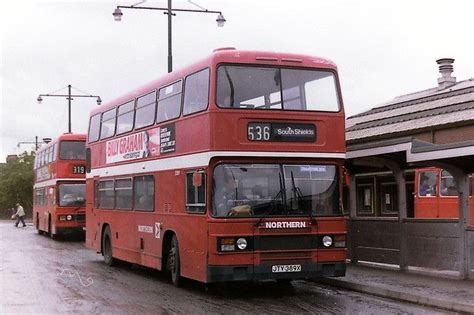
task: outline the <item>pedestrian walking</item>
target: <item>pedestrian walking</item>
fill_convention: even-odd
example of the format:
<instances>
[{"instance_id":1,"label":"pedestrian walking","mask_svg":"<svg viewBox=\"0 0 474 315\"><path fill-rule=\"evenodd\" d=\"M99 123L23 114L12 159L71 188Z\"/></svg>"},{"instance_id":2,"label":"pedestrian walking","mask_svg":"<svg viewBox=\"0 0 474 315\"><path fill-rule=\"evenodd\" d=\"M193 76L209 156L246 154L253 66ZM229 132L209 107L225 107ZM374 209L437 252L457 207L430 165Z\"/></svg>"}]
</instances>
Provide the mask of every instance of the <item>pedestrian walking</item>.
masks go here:
<instances>
[{"instance_id":1,"label":"pedestrian walking","mask_svg":"<svg viewBox=\"0 0 474 315\"><path fill-rule=\"evenodd\" d=\"M16 214L16 220L15 227L18 227L18 225L20 222L21 221L23 225L23 227L27 227L26 226L24 219L25 213L23 207L19 204L21 203L17 203L16 206L17 210L15 216Z\"/></svg>"}]
</instances>

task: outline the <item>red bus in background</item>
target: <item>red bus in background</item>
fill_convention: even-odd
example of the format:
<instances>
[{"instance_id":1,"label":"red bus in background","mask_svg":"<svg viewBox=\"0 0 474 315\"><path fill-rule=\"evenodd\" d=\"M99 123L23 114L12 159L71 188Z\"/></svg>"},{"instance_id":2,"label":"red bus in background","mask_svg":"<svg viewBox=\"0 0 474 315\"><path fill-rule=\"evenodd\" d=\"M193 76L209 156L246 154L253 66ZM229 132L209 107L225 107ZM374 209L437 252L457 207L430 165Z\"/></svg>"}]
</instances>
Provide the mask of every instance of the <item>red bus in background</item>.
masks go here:
<instances>
[{"instance_id":1,"label":"red bus in background","mask_svg":"<svg viewBox=\"0 0 474 315\"><path fill-rule=\"evenodd\" d=\"M415 218L459 218L459 211L458 192L452 175L446 170L433 167L429 168L424 168L416 169L415 176L416 176L415 213ZM474 225L474 206L472 203L472 178L471 176L470 191L471 200L470 211L470 225Z\"/></svg>"},{"instance_id":2,"label":"red bus in background","mask_svg":"<svg viewBox=\"0 0 474 315\"><path fill-rule=\"evenodd\" d=\"M46 233L53 238L58 235L67 235L75 233L83 234L85 225L85 147L86 135L66 133L42 147L36 153L34 166L33 209L33 221L40 234Z\"/></svg>"},{"instance_id":3,"label":"red bus in background","mask_svg":"<svg viewBox=\"0 0 474 315\"><path fill-rule=\"evenodd\" d=\"M345 156L345 123L336 65L329 60L302 55L220 49L204 59L182 70L168 74L162 78L93 110L90 119L87 148L87 169L86 246L102 254L106 263L112 265L117 259L169 272L173 283L178 286L183 276L206 283L229 281L272 279L287 281L325 276L345 276L346 224L342 209L342 172Z\"/></svg>"}]
</instances>

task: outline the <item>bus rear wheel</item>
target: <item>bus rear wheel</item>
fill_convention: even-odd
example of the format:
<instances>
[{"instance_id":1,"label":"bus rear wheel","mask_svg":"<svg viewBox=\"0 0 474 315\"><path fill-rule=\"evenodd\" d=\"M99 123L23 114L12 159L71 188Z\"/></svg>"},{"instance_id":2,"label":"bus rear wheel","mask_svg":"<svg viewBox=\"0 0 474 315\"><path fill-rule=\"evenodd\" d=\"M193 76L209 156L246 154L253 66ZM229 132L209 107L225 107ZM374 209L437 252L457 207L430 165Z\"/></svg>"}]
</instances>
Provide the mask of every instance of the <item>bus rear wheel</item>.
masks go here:
<instances>
[{"instance_id":1,"label":"bus rear wheel","mask_svg":"<svg viewBox=\"0 0 474 315\"><path fill-rule=\"evenodd\" d=\"M182 282L182 278L180 274L180 263L179 246L178 241L175 235L173 235L171 242L170 248L167 257L167 269L170 271L171 275L171 280L174 286L178 287L180 286Z\"/></svg>"},{"instance_id":2,"label":"bus rear wheel","mask_svg":"<svg viewBox=\"0 0 474 315\"><path fill-rule=\"evenodd\" d=\"M102 239L102 251L104 259L104 261L108 266L112 266L116 263L113 257L111 241L111 237L110 228L107 226L105 229Z\"/></svg>"},{"instance_id":3,"label":"bus rear wheel","mask_svg":"<svg viewBox=\"0 0 474 315\"><path fill-rule=\"evenodd\" d=\"M37 212L36 217L36 219L35 223L37 231L38 234L41 235L43 234L43 232L40 228L39 223L39 215Z\"/></svg>"}]
</instances>

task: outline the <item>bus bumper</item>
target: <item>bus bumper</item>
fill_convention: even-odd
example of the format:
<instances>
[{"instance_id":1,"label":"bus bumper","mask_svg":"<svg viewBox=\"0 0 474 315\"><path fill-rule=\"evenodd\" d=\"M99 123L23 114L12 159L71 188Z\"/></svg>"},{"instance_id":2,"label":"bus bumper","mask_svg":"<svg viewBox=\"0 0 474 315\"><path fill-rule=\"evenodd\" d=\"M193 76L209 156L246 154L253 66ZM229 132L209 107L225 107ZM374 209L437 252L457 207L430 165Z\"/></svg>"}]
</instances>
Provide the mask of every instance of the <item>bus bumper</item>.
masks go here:
<instances>
[{"instance_id":1,"label":"bus bumper","mask_svg":"<svg viewBox=\"0 0 474 315\"><path fill-rule=\"evenodd\" d=\"M346 268L346 264L342 262L326 263L315 263L301 264L301 272L272 272L272 265L255 265L223 266L209 265L208 267L207 282L220 282L243 281L248 281L288 279L294 280L299 279L309 279L321 277L341 277L345 276Z\"/></svg>"},{"instance_id":2,"label":"bus bumper","mask_svg":"<svg viewBox=\"0 0 474 315\"><path fill-rule=\"evenodd\" d=\"M85 235L85 231L83 227L81 226L77 226L79 227L56 227L56 234L59 235Z\"/></svg>"}]
</instances>

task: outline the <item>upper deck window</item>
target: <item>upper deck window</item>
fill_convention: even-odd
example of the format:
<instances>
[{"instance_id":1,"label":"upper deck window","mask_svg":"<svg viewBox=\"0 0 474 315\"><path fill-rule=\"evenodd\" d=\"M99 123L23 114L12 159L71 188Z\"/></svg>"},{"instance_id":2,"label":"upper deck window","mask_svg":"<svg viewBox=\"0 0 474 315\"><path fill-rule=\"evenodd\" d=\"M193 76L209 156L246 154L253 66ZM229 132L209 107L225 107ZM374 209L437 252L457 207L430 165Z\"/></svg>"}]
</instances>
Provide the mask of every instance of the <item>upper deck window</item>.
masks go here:
<instances>
[{"instance_id":1,"label":"upper deck window","mask_svg":"<svg viewBox=\"0 0 474 315\"><path fill-rule=\"evenodd\" d=\"M330 71L318 70L288 69L269 67L233 66L227 65L218 67L217 76L217 89L216 102L219 107L226 108L261 109L275 109L309 111L323 111L336 112L340 110L339 100L334 73Z\"/></svg>"},{"instance_id":2,"label":"upper deck window","mask_svg":"<svg viewBox=\"0 0 474 315\"><path fill-rule=\"evenodd\" d=\"M158 109L157 122L161 122L169 120L176 118L180 116L181 109L182 89L182 80L175 83L162 88L159 90L158 105Z\"/></svg>"},{"instance_id":3,"label":"upper deck window","mask_svg":"<svg viewBox=\"0 0 474 315\"><path fill-rule=\"evenodd\" d=\"M57 157L57 154L59 143L55 143L52 148L52 161L56 161Z\"/></svg>"},{"instance_id":4,"label":"upper deck window","mask_svg":"<svg viewBox=\"0 0 474 315\"><path fill-rule=\"evenodd\" d=\"M85 141L62 141L60 147L60 159L63 160L85 160Z\"/></svg>"},{"instance_id":5,"label":"upper deck window","mask_svg":"<svg viewBox=\"0 0 474 315\"><path fill-rule=\"evenodd\" d=\"M116 131L117 135L125 133L132 130L133 129L134 115L134 101L130 101L118 107Z\"/></svg>"},{"instance_id":6,"label":"upper deck window","mask_svg":"<svg viewBox=\"0 0 474 315\"><path fill-rule=\"evenodd\" d=\"M97 114L93 116L92 116L90 120L89 130L88 135L88 142L90 143L99 140L100 132L100 126L101 114Z\"/></svg>"},{"instance_id":7,"label":"upper deck window","mask_svg":"<svg viewBox=\"0 0 474 315\"><path fill-rule=\"evenodd\" d=\"M135 126L136 129L143 127L148 126L154 123L155 119L156 107L156 90L150 93L145 95L138 98L136 107Z\"/></svg>"},{"instance_id":8,"label":"upper deck window","mask_svg":"<svg viewBox=\"0 0 474 315\"><path fill-rule=\"evenodd\" d=\"M52 147L50 147L46 149L46 163L51 163L52 161Z\"/></svg>"},{"instance_id":9,"label":"upper deck window","mask_svg":"<svg viewBox=\"0 0 474 315\"><path fill-rule=\"evenodd\" d=\"M183 110L183 115L186 115L194 113L205 110L208 104L209 86L209 69L206 69L190 75L186 78L185 83L184 101Z\"/></svg>"},{"instance_id":10,"label":"upper deck window","mask_svg":"<svg viewBox=\"0 0 474 315\"><path fill-rule=\"evenodd\" d=\"M112 136L115 134L116 114L116 109L114 108L112 109L107 111L102 114L102 121L100 133L100 139L104 139Z\"/></svg>"}]
</instances>

